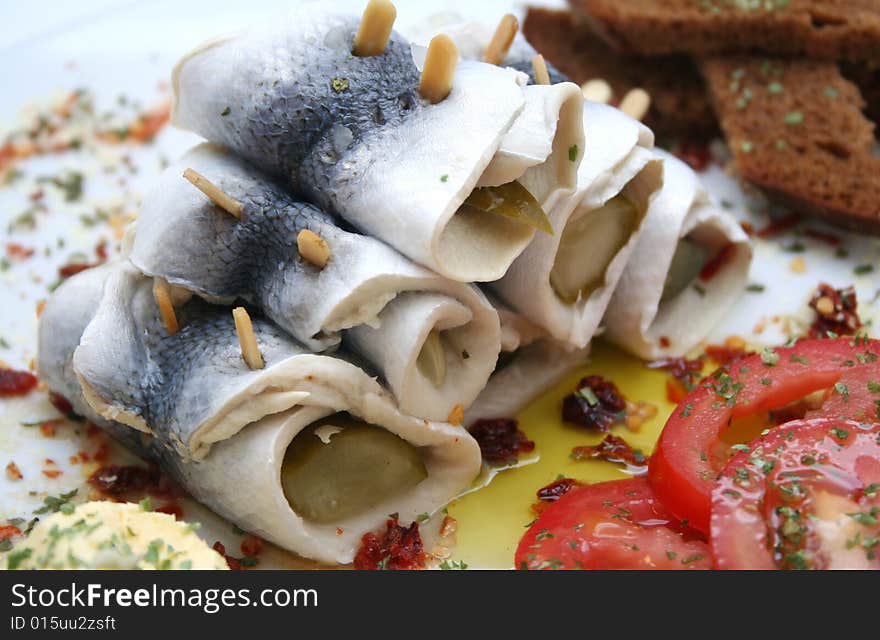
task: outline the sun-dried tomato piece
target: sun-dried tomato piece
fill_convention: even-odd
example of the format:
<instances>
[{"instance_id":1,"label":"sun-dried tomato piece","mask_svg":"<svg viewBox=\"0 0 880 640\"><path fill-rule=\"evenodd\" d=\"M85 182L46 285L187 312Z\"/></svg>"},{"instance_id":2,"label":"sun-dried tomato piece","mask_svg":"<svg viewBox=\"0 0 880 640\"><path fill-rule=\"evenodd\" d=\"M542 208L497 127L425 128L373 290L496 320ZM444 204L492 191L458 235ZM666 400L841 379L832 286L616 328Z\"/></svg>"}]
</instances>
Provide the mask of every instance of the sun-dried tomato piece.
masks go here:
<instances>
[{"instance_id":1,"label":"sun-dried tomato piece","mask_svg":"<svg viewBox=\"0 0 880 640\"><path fill-rule=\"evenodd\" d=\"M857 302L855 289L851 286L840 289L835 289L827 283L821 283L808 304L816 311L817 316L809 330L808 336L812 338L834 337L834 335L855 335L863 325L857 313Z\"/></svg>"},{"instance_id":2,"label":"sun-dried tomato piece","mask_svg":"<svg viewBox=\"0 0 880 640\"><path fill-rule=\"evenodd\" d=\"M18 527L11 525L0 526L0 540L4 540L16 536L21 535L21 531Z\"/></svg>"},{"instance_id":3,"label":"sun-dried tomato piece","mask_svg":"<svg viewBox=\"0 0 880 640\"><path fill-rule=\"evenodd\" d=\"M623 423L625 419L626 400L620 392L614 383L596 375L592 375L584 378L580 381L575 392L565 397L563 401L562 417L565 421L601 431L606 433L614 424Z\"/></svg>"},{"instance_id":4,"label":"sun-dried tomato piece","mask_svg":"<svg viewBox=\"0 0 880 640\"><path fill-rule=\"evenodd\" d=\"M722 248L716 255L704 264L699 274L699 279L704 282L708 282L712 280L722 268L733 256L736 250L736 246L731 243Z\"/></svg>"},{"instance_id":5,"label":"sun-dried tomato piece","mask_svg":"<svg viewBox=\"0 0 880 640\"><path fill-rule=\"evenodd\" d=\"M23 395L27 394L37 386L39 380L32 374L25 371L21 371L5 368L0 368L0 397L7 397Z\"/></svg>"},{"instance_id":6,"label":"sun-dried tomato piece","mask_svg":"<svg viewBox=\"0 0 880 640\"><path fill-rule=\"evenodd\" d=\"M469 427L469 431L479 444L482 456L487 461L498 462L516 460L520 453L533 451L535 446L518 427L518 420L506 418L497 419L479 419Z\"/></svg>"},{"instance_id":7,"label":"sun-dried tomato piece","mask_svg":"<svg viewBox=\"0 0 880 640\"><path fill-rule=\"evenodd\" d=\"M545 502L554 502L567 493L573 488L581 483L571 478L561 478L539 489L536 493L538 500Z\"/></svg>"},{"instance_id":8,"label":"sun-dried tomato piece","mask_svg":"<svg viewBox=\"0 0 880 640\"><path fill-rule=\"evenodd\" d=\"M354 564L355 568L361 570L405 570L422 569L425 565L425 556L419 529L418 522L413 522L407 527L401 526L396 515L386 521L386 530L380 537L372 532L368 532L363 536L361 546L355 557Z\"/></svg>"},{"instance_id":9,"label":"sun-dried tomato piece","mask_svg":"<svg viewBox=\"0 0 880 640\"><path fill-rule=\"evenodd\" d=\"M148 488L159 484L161 475L157 467L107 465L96 470L90 477L88 481L91 486L108 496L114 498L120 498L132 492L142 492Z\"/></svg>"},{"instance_id":10,"label":"sun-dried tomato piece","mask_svg":"<svg viewBox=\"0 0 880 640\"><path fill-rule=\"evenodd\" d=\"M584 446L579 446L572 449L571 457L576 460L598 459L640 467L646 466L648 461L646 456L638 449L633 449L624 439L608 434L598 445Z\"/></svg>"},{"instance_id":11,"label":"sun-dried tomato piece","mask_svg":"<svg viewBox=\"0 0 880 640\"><path fill-rule=\"evenodd\" d=\"M232 556L227 555L224 545L220 541L216 541L211 548L224 557L230 570L241 570L242 568L240 560Z\"/></svg>"},{"instance_id":12,"label":"sun-dried tomato piece","mask_svg":"<svg viewBox=\"0 0 880 640\"><path fill-rule=\"evenodd\" d=\"M254 535L248 534L242 540L240 547L242 552L245 557L257 557L263 550L264 543L262 539Z\"/></svg>"},{"instance_id":13,"label":"sun-dried tomato piece","mask_svg":"<svg viewBox=\"0 0 880 640\"><path fill-rule=\"evenodd\" d=\"M689 359L682 357L675 358L671 357L648 362L646 366L651 369L660 369L669 372L673 377L677 381L681 384L686 391L692 390L700 378L704 364L702 358L694 359Z\"/></svg>"},{"instance_id":14,"label":"sun-dried tomato piece","mask_svg":"<svg viewBox=\"0 0 880 640\"><path fill-rule=\"evenodd\" d=\"M175 503L167 503L169 504L162 505L153 509L154 512L162 513L174 516L175 520L179 520L183 519L184 513L183 508L179 505Z\"/></svg>"}]
</instances>

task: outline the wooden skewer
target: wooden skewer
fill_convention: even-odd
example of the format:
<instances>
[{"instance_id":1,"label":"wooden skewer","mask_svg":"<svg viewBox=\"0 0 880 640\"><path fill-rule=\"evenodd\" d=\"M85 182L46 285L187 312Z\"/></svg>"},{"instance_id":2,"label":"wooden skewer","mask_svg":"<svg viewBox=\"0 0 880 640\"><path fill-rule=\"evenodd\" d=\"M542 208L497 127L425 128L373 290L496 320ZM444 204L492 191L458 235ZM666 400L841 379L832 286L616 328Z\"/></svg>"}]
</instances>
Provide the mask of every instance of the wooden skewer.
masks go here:
<instances>
[{"instance_id":1,"label":"wooden skewer","mask_svg":"<svg viewBox=\"0 0 880 640\"><path fill-rule=\"evenodd\" d=\"M506 58L511 45L518 30L518 22L516 17L511 14L505 14L501 19L484 54L483 61L495 65L500 65Z\"/></svg>"},{"instance_id":2,"label":"wooden skewer","mask_svg":"<svg viewBox=\"0 0 880 640\"><path fill-rule=\"evenodd\" d=\"M384 51L390 36L396 16L396 8L390 0L370 0L364 11L360 25L354 39L353 52L355 56L366 57L378 55Z\"/></svg>"},{"instance_id":3,"label":"wooden skewer","mask_svg":"<svg viewBox=\"0 0 880 640\"><path fill-rule=\"evenodd\" d=\"M240 219L243 212L243 204L227 195L222 190L201 174L191 168L187 168L184 172L183 177L206 195L210 200L236 218Z\"/></svg>"},{"instance_id":4,"label":"wooden skewer","mask_svg":"<svg viewBox=\"0 0 880 640\"><path fill-rule=\"evenodd\" d=\"M249 314L243 307L235 307L232 312L243 358L250 369L255 370L262 369L265 365L258 345Z\"/></svg>"},{"instance_id":5,"label":"wooden skewer","mask_svg":"<svg viewBox=\"0 0 880 640\"><path fill-rule=\"evenodd\" d=\"M321 269L325 267L330 257L330 248L326 241L318 235L307 229L303 229L298 234L296 240L299 253L302 258L313 265Z\"/></svg>"},{"instance_id":6,"label":"wooden skewer","mask_svg":"<svg viewBox=\"0 0 880 640\"><path fill-rule=\"evenodd\" d=\"M550 85L550 78L546 63L542 55L538 54L532 58L532 66L536 84L545 85Z\"/></svg>"},{"instance_id":7,"label":"wooden skewer","mask_svg":"<svg viewBox=\"0 0 880 640\"><path fill-rule=\"evenodd\" d=\"M632 88L624 97L620 102L619 109L631 117L638 120L642 120L649 110L651 101L650 96L644 89L638 88Z\"/></svg>"},{"instance_id":8,"label":"wooden skewer","mask_svg":"<svg viewBox=\"0 0 880 640\"><path fill-rule=\"evenodd\" d=\"M434 37L429 44L426 55L420 81L419 94L433 104L439 103L448 96L452 88L454 74L459 58L456 46L448 36L441 34Z\"/></svg>"},{"instance_id":9,"label":"wooden skewer","mask_svg":"<svg viewBox=\"0 0 880 640\"><path fill-rule=\"evenodd\" d=\"M606 104L610 102L613 96L613 92L608 82L601 78L597 78L586 81L581 87L584 98L592 102L601 103Z\"/></svg>"},{"instance_id":10,"label":"wooden skewer","mask_svg":"<svg viewBox=\"0 0 880 640\"><path fill-rule=\"evenodd\" d=\"M154 278L153 289L153 294L158 306L161 317L169 335L175 335L179 330L179 325L171 297L170 285L164 279L158 278Z\"/></svg>"}]
</instances>

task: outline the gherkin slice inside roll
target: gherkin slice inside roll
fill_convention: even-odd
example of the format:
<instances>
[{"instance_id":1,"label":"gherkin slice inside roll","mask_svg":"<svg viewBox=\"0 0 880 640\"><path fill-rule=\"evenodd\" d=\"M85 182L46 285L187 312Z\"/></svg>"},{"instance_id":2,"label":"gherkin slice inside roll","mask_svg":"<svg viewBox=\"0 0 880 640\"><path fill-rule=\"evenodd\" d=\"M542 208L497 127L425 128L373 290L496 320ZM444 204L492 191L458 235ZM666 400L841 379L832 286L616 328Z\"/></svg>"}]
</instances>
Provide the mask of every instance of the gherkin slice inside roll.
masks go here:
<instances>
[{"instance_id":1,"label":"gherkin slice inside roll","mask_svg":"<svg viewBox=\"0 0 880 640\"><path fill-rule=\"evenodd\" d=\"M446 352L439 330L432 330L428 335L417 358L417 366L420 372L438 388L442 387L446 376Z\"/></svg>"},{"instance_id":2,"label":"gherkin slice inside roll","mask_svg":"<svg viewBox=\"0 0 880 640\"><path fill-rule=\"evenodd\" d=\"M463 207L477 210L481 212L504 216L530 226L547 233L552 234L553 230L549 220L542 207L530 192L518 182L514 181L500 186L483 187L475 189L464 202Z\"/></svg>"},{"instance_id":3,"label":"gherkin slice inside roll","mask_svg":"<svg viewBox=\"0 0 880 640\"><path fill-rule=\"evenodd\" d=\"M414 487L427 477L427 470L419 450L401 438L385 429L357 420L347 414L339 413L311 425L296 436L286 451L281 473L282 488L291 507L305 519L319 524L336 522L363 512Z\"/></svg>"},{"instance_id":4,"label":"gherkin slice inside roll","mask_svg":"<svg viewBox=\"0 0 880 640\"><path fill-rule=\"evenodd\" d=\"M611 261L626 244L638 225L639 217L636 207L626 197L619 195L606 202L602 207L586 212L568 223L564 229L550 276L551 285L562 300L570 304L587 297L603 282L605 273Z\"/></svg>"},{"instance_id":5,"label":"gherkin slice inside roll","mask_svg":"<svg viewBox=\"0 0 880 640\"><path fill-rule=\"evenodd\" d=\"M710 252L708 248L690 238L686 237L679 241L667 274L661 298L661 302L676 296L689 286L698 276L710 257Z\"/></svg>"}]
</instances>

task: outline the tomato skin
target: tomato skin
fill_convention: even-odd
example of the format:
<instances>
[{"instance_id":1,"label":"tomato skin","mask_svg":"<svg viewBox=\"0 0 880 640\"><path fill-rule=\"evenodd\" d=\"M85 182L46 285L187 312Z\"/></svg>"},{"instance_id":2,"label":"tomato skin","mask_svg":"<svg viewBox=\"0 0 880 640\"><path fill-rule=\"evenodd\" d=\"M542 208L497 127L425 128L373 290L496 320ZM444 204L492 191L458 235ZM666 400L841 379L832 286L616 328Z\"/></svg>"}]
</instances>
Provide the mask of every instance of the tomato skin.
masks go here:
<instances>
[{"instance_id":1,"label":"tomato skin","mask_svg":"<svg viewBox=\"0 0 880 640\"><path fill-rule=\"evenodd\" d=\"M515 556L516 567L526 569L584 569L603 570L626 569L709 569L711 562L707 544L682 531L656 498L644 477L574 487L556 501L545 507L540 516L520 540Z\"/></svg>"},{"instance_id":2,"label":"tomato skin","mask_svg":"<svg viewBox=\"0 0 880 640\"><path fill-rule=\"evenodd\" d=\"M768 355L754 354L720 369L685 397L671 415L661 434L649 465L648 477L654 491L673 515L703 533L708 533L712 490L718 473L726 462L714 455L719 445L719 437L731 421L766 410L777 409L819 390L829 390L820 409L809 412L806 417L827 415L871 422L877 419L879 395L868 392L867 381L880 381L880 341L863 339L840 338L804 340L791 347L773 349L773 357L779 361L770 365ZM846 396L833 390L839 382L849 391Z\"/></svg>"},{"instance_id":3,"label":"tomato skin","mask_svg":"<svg viewBox=\"0 0 880 640\"><path fill-rule=\"evenodd\" d=\"M806 568L808 559L817 568L855 568L840 565L840 540L828 542L815 533L817 527L827 527L816 515L815 495L835 494L834 503L851 505L852 513L836 513L848 526L857 527L851 515L880 506L880 492L874 490L871 496L864 491L865 487L880 484L880 424L867 424L830 418L815 418L790 422L770 430L767 434L749 443L748 448L735 455L722 472L712 495L711 530L710 543L715 569L766 570L782 568ZM865 526L859 537L851 536L845 544L847 553L856 546L856 563L874 559L874 568L879 568L873 546L863 548L852 542L863 540L876 545L877 531L871 532ZM793 567L785 554L793 540L804 565ZM780 508L797 514L797 519L788 522L785 515L780 516ZM793 533L786 534L783 525L795 523Z\"/></svg>"}]
</instances>

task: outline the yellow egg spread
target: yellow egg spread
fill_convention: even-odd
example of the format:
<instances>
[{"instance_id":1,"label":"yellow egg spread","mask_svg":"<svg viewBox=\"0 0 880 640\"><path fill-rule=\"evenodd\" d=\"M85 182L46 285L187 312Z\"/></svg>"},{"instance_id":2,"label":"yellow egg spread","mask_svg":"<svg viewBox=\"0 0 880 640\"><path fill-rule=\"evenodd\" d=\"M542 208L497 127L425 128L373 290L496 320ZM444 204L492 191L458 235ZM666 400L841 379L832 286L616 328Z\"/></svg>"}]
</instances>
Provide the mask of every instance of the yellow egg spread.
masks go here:
<instances>
[{"instance_id":1,"label":"yellow egg spread","mask_svg":"<svg viewBox=\"0 0 880 640\"><path fill-rule=\"evenodd\" d=\"M28 536L0 559L0 569L210 569L223 570L228 569L225 559L211 548L195 534L192 526L175 520L171 515L146 511L136 504L105 502L82 503L69 513L58 512L41 520L33 529Z\"/></svg>"}]
</instances>

